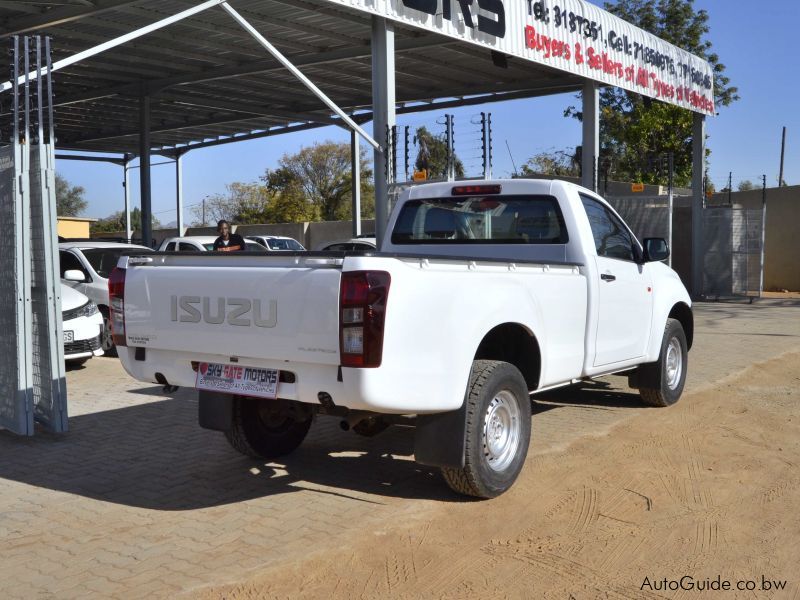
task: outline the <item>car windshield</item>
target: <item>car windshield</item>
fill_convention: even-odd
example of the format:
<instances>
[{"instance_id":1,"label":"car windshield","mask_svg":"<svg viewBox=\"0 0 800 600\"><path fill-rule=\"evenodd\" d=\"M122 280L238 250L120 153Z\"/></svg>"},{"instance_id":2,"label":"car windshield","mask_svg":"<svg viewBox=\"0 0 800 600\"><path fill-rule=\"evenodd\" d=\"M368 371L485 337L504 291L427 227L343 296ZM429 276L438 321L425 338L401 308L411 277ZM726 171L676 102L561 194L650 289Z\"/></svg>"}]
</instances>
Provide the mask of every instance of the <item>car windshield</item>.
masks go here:
<instances>
[{"instance_id":1,"label":"car windshield","mask_svg":"<svg viewBox=\"0 0 800 600\"><path fill-rule=\"evenodd\" d=\"M268 239L267 243L270 250L287 251L300 251L304 250L303 246L293 239Z\"/></svg>"},{"instance_id":2,"label":"car windshield","mask_svg":"<svg viewBox=\"0 0 800 600\"><path fill-rule=\"evenodd\" d=\"M150 249L140 248L90 248L81 250L94 271L101 277L107 279L113 269L118 263L120 256L124 256L132 254L138 254L151 251Z\"/></svg>"},{"instance_id":3,"label":"car windshield","mask_svg":"<svg viewBox=\"0 0 800 600\"><path fill-rule=\"evenodd\" d=\"M392 233L392 244L434 244L441 243L474 244L565 244L568 240L567 230L556 198L544 195L509 195L505 196L479 196L444 198L408 201L402 208Z\"/></svg>"}]
</instances>

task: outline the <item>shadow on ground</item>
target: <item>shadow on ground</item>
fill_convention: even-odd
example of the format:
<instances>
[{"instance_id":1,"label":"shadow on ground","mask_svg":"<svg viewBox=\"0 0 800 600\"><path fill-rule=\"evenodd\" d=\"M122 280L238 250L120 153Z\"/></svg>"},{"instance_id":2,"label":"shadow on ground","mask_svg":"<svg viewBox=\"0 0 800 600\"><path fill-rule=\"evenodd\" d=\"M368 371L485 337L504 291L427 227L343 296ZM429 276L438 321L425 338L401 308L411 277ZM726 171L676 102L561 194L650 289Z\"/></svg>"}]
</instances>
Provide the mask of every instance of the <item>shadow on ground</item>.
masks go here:
<instances>
[{"instance_id":1,"label":"shadow on ground","mask_svg":"<svg viewBox=\"0 0 800 600\"><path fill-rule=\"evenodd\" d=\"M201 429L197 424L196 401L174 398L69 418L70 432L62 435L39 433L34 438L21 438L0 430L0 478L119 504L165 511L205 508L311 488L323 492L381 504L381 497L422 498L447 501L464 500L449 491L437 470L413 463L413 428L395 426L375 438L366 438L340 430L337 418L318 417L303 446L289 456L270 464L245 458L230 447L222 433ZM599 409L613 407L642 407L637 395L612 390L602 381L578 387L572 387L535 397L534 414L568 405L588 405ZM159 395L160 387L139 389L142 394Z\"/></svg>"}]
</instances>

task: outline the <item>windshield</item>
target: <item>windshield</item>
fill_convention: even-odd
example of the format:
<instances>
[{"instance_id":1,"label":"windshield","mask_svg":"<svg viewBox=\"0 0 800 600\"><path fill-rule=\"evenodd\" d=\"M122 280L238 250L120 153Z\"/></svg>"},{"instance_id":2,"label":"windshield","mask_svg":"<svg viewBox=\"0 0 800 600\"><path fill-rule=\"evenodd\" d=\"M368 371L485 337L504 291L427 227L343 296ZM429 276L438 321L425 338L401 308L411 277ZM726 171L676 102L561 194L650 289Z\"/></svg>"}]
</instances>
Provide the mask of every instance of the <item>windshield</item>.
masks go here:
<instances>
[{"instance_id":1,"label":"windshield","mask_svg":"<svg viewBox=\"0 0 800 600\"><path fill-rule=\"evenodd\" d=\"M300 251L304 250L303 246L293 239L268 239L267 243L270 250L287 251Z\"/></svg>"},{"instance_id":2,"label":"windshield","mask_svg":"<svg viewBox=\"0 0 800 600\"><path fill-rule=\"evenodd\" d=\"M92 248L81 250L94 271L101 277L107 279L113 269L118 263L120 256L126 256L132 254L140 254L144 252L151 252L152 250L144 248Z\"/></svg>"},{"instance_id":3,"label":"windshield","mask_svg":"<svg viewBox=\"0 0 800 600\"><path fill-rule=\"evenodd\" d=\"M441 243L474 244L563 244L568 242L568 234L556 197L541 195L506 195L459 197L407 201L402 208L392 233L392 244L434 244Z\"/></svg>"}]
</instances>

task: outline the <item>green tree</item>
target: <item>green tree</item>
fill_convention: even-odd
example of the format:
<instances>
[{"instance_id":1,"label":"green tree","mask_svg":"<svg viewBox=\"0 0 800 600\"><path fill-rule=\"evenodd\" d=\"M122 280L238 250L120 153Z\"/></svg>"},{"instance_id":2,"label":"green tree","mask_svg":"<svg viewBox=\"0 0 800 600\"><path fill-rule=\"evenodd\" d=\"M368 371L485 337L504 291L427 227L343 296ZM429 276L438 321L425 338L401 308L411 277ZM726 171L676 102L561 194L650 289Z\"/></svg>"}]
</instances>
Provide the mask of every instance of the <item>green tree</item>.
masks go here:
<instances>
[{"instance_id":1,"label":"green tree","mask_svg":"<svg viewBox=\"0 0 800 600\"><path fill-rule=\"evenodd\" d=\"M546 175L558 177L578 177L580 174L580 167L575 154L562 150L556 151L541 152L535 155L522 165L521 169L522 175Z\"/></svg>"},{"instance_id":2,"label":"green tree","mask_svg":"<svg viewBox=\"0 0 800 600\"><path fill-rule=\"evenodd\" d=\"M747 191L755 189L755 187L752 181L748 180L744 180L739 183L737 187L738 191Z\"/></svg>"},{"instance_id":3,"label":"green tree","mask_svg":"<svg viewBox=\"0 0 800 600\"><path fill-rule=\"evenodd\" d=\"M103 219L101 219L91 225L91 231L94 233L114 233L125 232L125 216L124 211L118 211ZM131 210L131 225L132 231L141 231L141 225L142 221L140 208L136 207ZM162 227L160 222L155 216L151 216L152 229L158 229Z\"/></svg>"},{"instance_id":4,"label":"green tree","mask_svg":"<svg viewBox=\"0 0 800 600\"><path fill-rule=\"evenodd\" d=\"M55 178L56 188L56 194L57 214L60 216L77 216L85 210L88 204L84 197L85 189L80 186L73 186L62 176L56 174Z\"/></svg>"},{"instance_id":5,"label":"green tree","mask_svg":"<svg viewBox=\"0 0 800 600\"><path fill-rule=\"evenodd\" d=\"M428 179L439 179L447 176L448 158L447 143L441 136L437 136L430 132L424 125L416 130L414 141L419 149L415 162L416 171L426 170L428 174ZM455 177L464 177L465 172L464 165L457 155L453 155Z\"/></svg>"},{"instance_id":6,"label":"green tree","mask_svg":"<svg viewBox=\"0 0 800 600\"><path fill-rule=\"evenodd\" d=\"M352 210L352 186L350 144L327 141L303 148L295 154L286 154L280 159L278 168L267 171L262 178L273 199L276 212L280 208L279 214L303 216L303 220L341 220L350 218ZM362 149L361 162L361 177L362 217L374 216L374 189L370 181L372 172L366 159L366 151Z\"/></svg>"},{"instance_id":7,"label":"green tree","mask_svg":"<svg viewBox=\"0 0 800 600\"><path fill-rule=\"evenodd\" d=\"M663 159L668 153L674 153L675 185L686 186L691 184L692 146L692 115L690 111L614 87L602 88L600 103L600 126L601 160L607 165L610 178L663 185L667 183L668 175ZM717 54L712 51L712 43L706 38L709 31L709 14L704 10L695 10L693 0L617 0L604 5L609 12L657 36L705 59L711 64L714 75L714 100L717 107L727 106L739 99L737 88L731 85ZM582 120L582 113L571 105L564 114Z\"/></svg>"}]
</instances>

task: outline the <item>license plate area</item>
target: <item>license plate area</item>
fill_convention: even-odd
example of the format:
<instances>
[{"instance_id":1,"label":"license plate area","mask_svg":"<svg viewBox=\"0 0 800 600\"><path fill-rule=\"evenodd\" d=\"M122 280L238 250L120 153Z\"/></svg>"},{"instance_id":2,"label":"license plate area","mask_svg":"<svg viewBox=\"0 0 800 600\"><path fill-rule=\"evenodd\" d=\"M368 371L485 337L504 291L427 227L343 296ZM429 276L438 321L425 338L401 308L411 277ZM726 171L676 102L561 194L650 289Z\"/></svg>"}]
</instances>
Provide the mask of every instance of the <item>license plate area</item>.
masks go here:
<instances>
[{"instance_id":1,"label":"license plate area","mask_svg":"<svg viewBox=\"0 0 800 600\"><path fill-rule=\"evenodd\" d=\"M277 398L277 388L279 377L279 371L275 369L260 368L229 364L199 362L198 366L195 387L202 390L219 392L272 399Z\"/></svg>"},{"instance_id":2,"label":"license plate area","mask_svg":"<svg viewBox=\"0 0 800 600\"><path fill-rule=\"evenodd\" d=\"M74 333L73 331L65 330L67 331L63 331L63 342L66 343L70 343L74 342Z\"/></svg>"}]
</instances>

